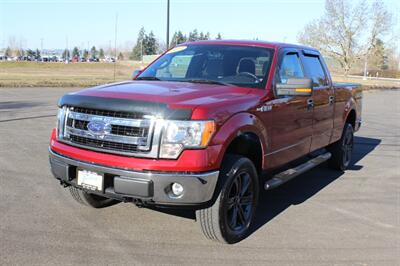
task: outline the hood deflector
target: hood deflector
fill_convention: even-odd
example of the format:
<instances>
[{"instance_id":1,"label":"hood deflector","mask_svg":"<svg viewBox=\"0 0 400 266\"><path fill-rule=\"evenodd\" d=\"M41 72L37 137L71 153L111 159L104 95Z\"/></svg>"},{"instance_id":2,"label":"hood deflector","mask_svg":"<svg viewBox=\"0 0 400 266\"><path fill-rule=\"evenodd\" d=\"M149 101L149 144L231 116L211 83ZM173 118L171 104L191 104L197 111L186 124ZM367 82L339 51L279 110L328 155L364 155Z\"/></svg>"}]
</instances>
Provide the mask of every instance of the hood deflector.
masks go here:
<instances>
[{"instance_id":1,"label":"hood deflector","mask_svg":"<svg viewBox=\"0 0 400 266\"><path fill-rule=\"evenodd\" d=\"M127 99L111 98L100 97L75 94L66 94L59 100L58 105L60 107L65 106L79 107L83 107L93 109L123 112L138 113L142 113L146 115L150 115L159 116L165 119L187 120L191 120L192 110L190 109L170 109L167 105L163 103L140 101Z\"/></svg>"}]
</instances>

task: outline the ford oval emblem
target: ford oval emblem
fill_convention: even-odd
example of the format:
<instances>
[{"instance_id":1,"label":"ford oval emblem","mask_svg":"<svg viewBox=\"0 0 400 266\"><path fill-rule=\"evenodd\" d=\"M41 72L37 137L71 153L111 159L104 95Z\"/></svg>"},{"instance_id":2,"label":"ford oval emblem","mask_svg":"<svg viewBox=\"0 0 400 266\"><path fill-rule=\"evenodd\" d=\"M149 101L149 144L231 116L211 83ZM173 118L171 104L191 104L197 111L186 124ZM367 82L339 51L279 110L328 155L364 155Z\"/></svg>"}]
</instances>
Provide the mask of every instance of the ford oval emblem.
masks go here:
<instances>
[{"instance_id":1,"label":"ford oval emblem","mask_svg":"<svg viewBox=\"0 0 400 266\"><path fill-rule=\"evenodd\" d=\"M111 124L103 122L104 121L92 121L88 123L87 127L89 132L93 134L94 135L99 135L97 136L103 135L110 134L112 129Z\"/></svg>"}]
</instances>

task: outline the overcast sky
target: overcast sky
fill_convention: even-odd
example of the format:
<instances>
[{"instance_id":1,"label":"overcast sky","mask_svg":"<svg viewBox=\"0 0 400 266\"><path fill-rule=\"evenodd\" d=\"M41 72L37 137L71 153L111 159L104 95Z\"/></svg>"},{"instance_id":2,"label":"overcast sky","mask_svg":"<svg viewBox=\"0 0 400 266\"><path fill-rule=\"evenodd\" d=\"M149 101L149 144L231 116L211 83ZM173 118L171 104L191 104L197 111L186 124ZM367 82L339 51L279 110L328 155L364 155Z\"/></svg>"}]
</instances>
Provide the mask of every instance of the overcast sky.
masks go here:
<instances>
[{"instance_id":1,"label":"overcast sky","mask_svg":"<svg viewBox=\"0 0 400 266\"><path fill-rule=\"evenodd\" d=\"M120 48L129 47L134 44L140 27L144 26L147 31L152 30L161 42L165 42L166 36L166 0L118 0L114 1L88 0L40 0L0 0L0 47L6 47L11 39L25 48L40 48L43 39L43 49L65 48L67 44L67 38L69 48L76 46L83 48L94 46L107 48L110 44L114 45L114 33L116 12L118 13L117 36L117 43ZM324 0L318 0L298 1L242 0L171 0L171 18L170 22L171 38L174 31L181 30L186 33L196 28L200 31L209 32L213 38L220 32L224 38L235 39L254 39L290 42L295 43L297 34L306 23L321 16L324 8ZM392 0L384 0L386 4L394 14L400 14L400 1Z\"/></svg>"}]
</instances>

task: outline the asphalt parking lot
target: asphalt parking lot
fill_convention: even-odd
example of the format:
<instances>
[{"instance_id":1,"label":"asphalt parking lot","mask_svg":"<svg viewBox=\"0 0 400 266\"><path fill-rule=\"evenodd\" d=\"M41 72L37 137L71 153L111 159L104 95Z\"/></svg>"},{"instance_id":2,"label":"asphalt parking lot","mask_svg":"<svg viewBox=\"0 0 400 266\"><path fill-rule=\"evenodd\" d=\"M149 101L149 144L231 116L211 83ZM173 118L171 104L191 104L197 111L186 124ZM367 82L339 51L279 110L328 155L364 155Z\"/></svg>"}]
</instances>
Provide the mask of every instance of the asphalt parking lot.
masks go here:
<instances>
[{"instance_id":1,"label":"asphalt parking lot","mask_svg":"<svg viewBox=\"0 0 400 266\"><path fill-rule=\"evenodd\" d=\"M345 173L339 173L322 166L303 175L275 190L262 194L254 232L245 240L235 245L222 245L205 240L191 212L175 212L171 215L160 211L138 208L131 204L120 204L100 210L90 209L76 203L50 174L48 163L48 141L51 128L55 125L56 102L60 96L71 89L49 88L24 88L16 89L0 88L0 265L23 264L35 265L102 264L145 264L292 265L400 265L400 91L372 91L364 93L363 117L364 125L357 135L352 167Z\"/></svg>"}]
</instances>

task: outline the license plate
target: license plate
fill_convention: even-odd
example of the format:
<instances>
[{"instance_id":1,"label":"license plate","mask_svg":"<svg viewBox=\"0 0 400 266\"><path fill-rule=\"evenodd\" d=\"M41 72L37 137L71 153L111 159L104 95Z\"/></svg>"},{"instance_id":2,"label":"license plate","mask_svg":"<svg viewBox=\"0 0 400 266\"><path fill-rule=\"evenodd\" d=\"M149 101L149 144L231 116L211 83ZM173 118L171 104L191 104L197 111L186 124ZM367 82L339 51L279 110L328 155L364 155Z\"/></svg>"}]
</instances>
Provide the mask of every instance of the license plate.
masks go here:
<instances>
[{"instance_id":1,"label":"license plate","mask_svg":"<svg viewBox=\"0 0 400 266\"><path fill-rule=\"evenodd\" d=\"M104 178L103 174L81 169L77 169L77 184L83 187L84 188L91 190L97 190L102 191L103 189L103 182Z\"/></svg>"}]
</instances>

